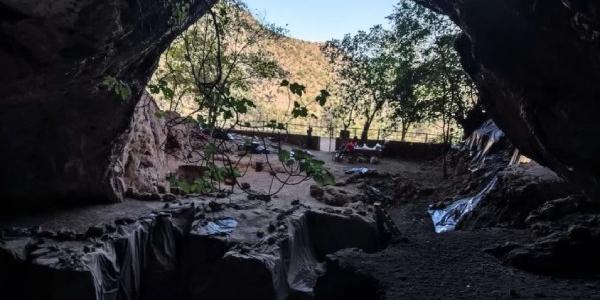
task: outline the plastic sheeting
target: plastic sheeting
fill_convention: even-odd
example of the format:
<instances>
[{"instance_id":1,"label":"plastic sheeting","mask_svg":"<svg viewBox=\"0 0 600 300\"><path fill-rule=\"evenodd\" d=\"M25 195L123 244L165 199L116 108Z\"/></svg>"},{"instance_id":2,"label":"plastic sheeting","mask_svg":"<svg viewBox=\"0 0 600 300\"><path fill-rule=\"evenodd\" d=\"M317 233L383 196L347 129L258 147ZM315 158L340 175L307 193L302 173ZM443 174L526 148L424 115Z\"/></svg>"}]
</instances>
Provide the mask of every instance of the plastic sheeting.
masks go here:
<instances>
[{"instance_id":1,"label":"plastic sheeting","mask_svg":"<svg viewBox=\"0 0 600 300\"><path fill-rule=\"evenodd\" d=\"M486 162L485 159L491 151L494 145L501 141L505 135L503 131L499 129L495 123L491 119L482 124L482 126L473 132L471 136L465 141L465 149L471 152L472 158L470 164L472 172L483 167Z\"/></svg>"},{"instance_id":2,"label":"plastic sheeting","mask_svg":"<svg viewBox=\"0 0 600 300\"><path fill-rule=\"evenodd\" d=\"M156 214L130 223L116 226L116 232L107 235L102 239L80 239L61 241L47 239L37 247L35 252L32 247L25 245L16 250L25 254L24 258L13 259L10 263L0 260L0 267L4 273L20 274L0 282L1 295L20 295L21 299L33 299L56 300L61 299L128 300L143 299L147 300L160 299L172 299L176 291L172 288L177 282L178 252L181 246L183 231L193 219L194 209L189 207L167 213ZM28 241L32 238L26 237L22 241ZM24 262L31 262L30 266ZM3 246L1 252L7 247Z\"/></svg>"},{"instance_id":3,"label":"plastic sheeting","mask_svg":"<svg viewBox=\"0 0 600 300\"><path fill-rule=\"evenodd\" d=\"M347 174L362 174L360 175L366 174L371 170L367 168L351 168L344 172Z\"/></svg>"},{"instance_id":4,"label":"plastic sheeting","mask_svg":"<svg viewBox=\"0 0 600 300\"><path fill-rule=\"evenodd\" d=\"M290 219L290 229L289 258L289 264L287 272L287 281L292 293L308 295L312 295L314 286L322 267L315 257L314 248L309 232L309 225L306 215Z\"/></svg>"},{"instance_id":5,"label":"plastic sheeting","mask_svg":"<svg viewBox=\"0 0 600 300\"><path fill-rule=\"evenodd\" d=\"M223 218L209 221L208 223L200 229L199 233L202 235L219 235L228 234L234 231L238 226L238 222L233 218Z\"/></svg>"},{"instance_id":6,"label":"plastic sheeting","mask_svg":"<svg viewBox=\"0 0 600 300\"><path fill-rule=\"evenodd\" d=\"M279 230L256 241L255 229L239 228L247 223L240 218L224 217L204 221L195 219L196 209L191 205L180 209L161 212L135 220L121 222L102 239L57 241L49 239L35 247L31 235L0 240L0 295L21 295L20 299L42 300L79 299L111 300L196 299L263 299L267 300L310 299L314 297L312 289L322 268L319 261L323 256L345 248L359 248L371 253L378 247L379 235L374 219L357 215L349 216L310 210L297 206L287 221L287 231ZM274 220L279 216L275 211L264 210L273 213L267 217ZM249 234L231 238L238 230ZM231 233L225 237L221 233Z\"/></svg>"},{"instance_id":7,"label":"plastic sheeting","mask_svg":"<svg viewBox=\"0 0 600 300\"><path fill-rule=\"evenodd\" d=\"M372 147L367 146L369 145L364 144L361 146L356 147L357 150L361 150L378 151L382 151L383 147L381 144L378 143Z\"/></svg>"},{"instance_id":8,"label":"plastic sheeting","mask_svg":"<svg viewBox=\"0 0 600 300\"><path fill-rule=\"evenodd\" d=\"M481 125L465 142L463 147L458 151L468 151L470 157L469 168L470 172L477 172L484 171L484 175L487 179L487 183L476 195L462 198L448 205L444 208L429 210L436 232L441 233L454 230L459 222L463 219L465 215L473 211L477 206L496 185L498 180L496 175L499 171L507 166L510 162L503 160L501 154L496 155L494 147L502 141L505 135L492 120L488 120Z\"/></svg>"},{"instance_id":9,"label":"plastic sheeting","mask_svg":"<svg viewBox=\"0 0 600 300\"><path fill-rule=\"evenodd\" d=\"M442 209L431 209L429 210L435 229L436 233L442 233L454 230L456 226L462 219L466 215L474 210L481 201L497 184L497 177L494 177L479 193L474 196L460 199Z\"/></svg>"}]
</instances>

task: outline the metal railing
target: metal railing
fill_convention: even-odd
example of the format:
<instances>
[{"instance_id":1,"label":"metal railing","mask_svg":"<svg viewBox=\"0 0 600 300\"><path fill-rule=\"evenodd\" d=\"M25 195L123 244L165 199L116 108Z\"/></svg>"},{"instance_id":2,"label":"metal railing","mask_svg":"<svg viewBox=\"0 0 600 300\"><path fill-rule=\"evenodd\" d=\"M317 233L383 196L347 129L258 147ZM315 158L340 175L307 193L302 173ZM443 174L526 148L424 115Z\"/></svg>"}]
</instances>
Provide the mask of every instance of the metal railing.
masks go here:
<instances>
[{"instance_id":1,"label":"metal railing","mask_svg":"<svg viewBox=\"0 0 600 300\"><path fill-rule=\"evenodd\" d=\"M368 140L388 141L402 141L402 132L393 130L378 128L373 128L369 130ZM426 132L418 132L410 131L405 134L404 141L408 142L425 143L437 143L442 142L443 138L441 134L430 133ZM333 138L339 137L340 131L343 129L339 127L328 127L315 125L310 127L312 130L311 136L315 136ZM244 130L248 130L247 123L251 126L252 130L263 132L268 132L274 130L268 127L270 121L246 121L234 127L235 129ZM309 125L293 123L284 123L286 129L285 131L290 134L308 135ZM362 128L353 127L348 129L351 138L355 136L360 138L362 132Z\"/></svg>"}]
</instances>

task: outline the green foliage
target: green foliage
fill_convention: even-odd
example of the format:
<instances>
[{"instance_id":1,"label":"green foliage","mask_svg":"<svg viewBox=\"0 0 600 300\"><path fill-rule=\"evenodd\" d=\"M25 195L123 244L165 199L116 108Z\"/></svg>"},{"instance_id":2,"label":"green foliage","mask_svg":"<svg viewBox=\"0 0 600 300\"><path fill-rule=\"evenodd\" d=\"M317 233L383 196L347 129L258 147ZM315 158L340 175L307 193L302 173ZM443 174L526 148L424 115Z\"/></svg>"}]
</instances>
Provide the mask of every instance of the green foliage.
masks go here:
<instances>
[{"instance_id":1,"label":"green foliage","mask_svg":"<svg viewBox=\"0 0 600 300\"><path fill-rule=\"evenodd\" d=\"M332 95L326 90L321 90L319 95L315 98L316 102L319 103L320 106L325 106L327 102L327 99Z\"/></svg>"},{"instance_id":2,"label":"green foliage","mask_svg":"<svg viewBox=\"0 0 600 300\"><path fill-rule=\"evenodd\" d=\"M296 101L294 101L294 106L292 110L292 116L295 118L303 117L307 117L308 115L308 110L307 108Z\"/></svg>"},{"instance_id":3,"label":"green foliage","mask_svg":"<svg viewBox=\"0 0 600 300\"><path fill-rule=\"evenodd\" d=\"M400 127L403 137L412 125L426 121L433 122L441 121L447 132L450 117L460 120L474 103L472 83L462 68L457 55L452 46L459 30L444 16L439 15L410 0L400 0L394 12L389 18L392 22L392 30L386 30L377 25L368 31L361 31L354 35L346 35L342 40L333 40L327 43L323 50L335 66L336 73L341 78L337 98L342 100L332 110L333 116L342 122L345 130L358 119L364 121L362 138L365 139L371 123L377 117L391 123L394 128Z\"/></svg>"},{"instance_id":4,"label":"green foliage","mask_svg":"<svg viewBox=\"0 0 600 300\"><path fill-rule=\"evenodd\" d=\"M229 178L238 178L242 176L239 170L231 166L218 166L212 162L208 162L205 167L206 171L204 175L198 178L194 179L191 183L184 180L180 180L173 176L168 178L171 186L181 188L185 193L204 194L212 192L216 190L215 185L218 182L222 182ZM206 147L204 153L206 155L215 156L216 147Z\"/></svg>"},{"instance_id":5,"label":"green foliage","mask_svg":"<svg viewBox=\"0 0 600 300\"><path fill-rule=\"evenodd\" d=\"M275 130L286 130L286 124L279 122L278 122L275 120L270 120L269 123L266 124L265 127L268 128Z\"/></svg>"},{"instance_id":6,"label":"green foliage","mask_svg":"<svg viewBox=\"0 0 600 300\"><path fill-rule=\"evenodd\" d=\"M302 97L306 91L306 87L303 85L297 83L293 83L289 85L289 88L292 93L300 97Z\"/></svg>"},{"instance_id":7,"label":"green foliage","mask_svg":"<svg viewBox=\"0 0 600 300\"><path fill-rule=\"evenodd\" d=\"M181 26L186 20L189 14L190 3L188 1L184 0L175 0L171 5L171 16L169 20L169 25L174 26Z\"/></svg>"},{"instance_id":8,"label":"green foliage","mask_svg":"<svg viewBox=\"0 0 600 300\"><path fill-rule=\"evenodd\" d=\"M161 66L148 87L151 93L157 95L169 105L168 110L176 111L184 106L192 110L195 118L202 121L200 123L210 128L217 127L219 121L238 120L240 114L246 114L251 108L255 108L254 102L243 95L253 84L282 76L283 70L266 50L261 45L272 40L276 40L281 29L267 25L259 25L251 18L246 6L240 0L221 0L210 11L175 40L162 57ZM185 22L189 8L189 0L178 0L172 3L174 24Z\"/></svg>"},{"instance_id":9,"label":"green foliage","mask_svg":"<svg viewBox=\"0 0 600 300\"><path fill-rule=\"evenodd\" d=\"M157 110L159 111L156 111L154 115L158 118L161 119L161 118L165 118L167 115L167 113L163 111Z\"/></svg>"},{"instance_id":10,"label":"green foliage","mask_svg":"<svg viewBox=\"0 0 600 300\"><path fill-rule=\"evenodd\" d=\"M226 167L219 167L213 164L208 164L207 168L208 168L209 175L211 179L222 182L223 181L227 178L236 178L241 177L241 176L240 172L236 169L232 167L224 166Z\"/></svg>"},{"instance_id":11,"label":"green foliage","mask_svg":"<svg viewBox=\"0 0 600 300\"><path fill-rule=\"evenodd\" d=\"M166 80L159 80L154 84L150 84L149 83L148 88L151 94L160 94L166 99L170 101L172 101L175 95L175 93L169 86Z\"/></svg>"},{"instance_id":12,"label":"green foliage","mask_svg":"<svg viewBox=\"0 0 600 300\"><path fill-rule=\"evenodd\" d=\"M279 161L289 166L290 166L290 162L294 163L293 162L291 154L291 152L287 150L283 149L281 149L278 154Z\"/></svg>"},{"instance_id":13,"label":"green foliage","mask_svg":"<svg viewBox=\"0 0 600 300\"><path fill-rule=\"evenodd\" d=\"M355 35L348 34L341 40L331 40L322 49L336 67L336 72L341 79L339 85L341 94L337 97L343 100L334 111L334 115L341 117L345 128L353 123L357 116L361 116L364 121L362 138L365 139L371 124L377 115L381 113L387 103L393 98L395 55L389 48L389 32L385 30L379 24L368 31L360 31Z\"/></svg>"},{"instance_id":14,"label":"green foliage","mask_svg":"<svg viewBox=\"0 0 600 300\"><path fill-rule=\"evenodd\" d=\"M194 112L184 119L198 124L204 129L208 130L221 128L230 123L241 124L240 117L257 107L252 98L246 96L248 91L258 84L265 82L272 82L287 75L275 60L264 45L275 42L280 37L281 29L271 26L257 23L251 18L245 5L240 0L221 0L204 17L178 37L162 57L160 67L148 87L150 93L157 95L170 106L166 109L176 111L184 106ZM203 176L192 183L175 183L186 189L198 192L213 191L215 183L240 176L239 171L226 163L214 162L227 151L210 140L200 152L201 160L199 164L207 170ZM279 86L290 98L286 117L296 118L317 117L309 112L311 105L324 106L331 95L327 90L321 90L314 100L308 101L306 85L284 79ZM323 168L323 164L311 157L303 157L302 153L291 156L282 150L280 157L286 165L295 166L297 171L308 176L313 176L319 183L332 184L332 176ZM173 25L181 25L188 17L189 6L176 4L181 0L171 4L173 11ZM274 130L287 131L287 125L280 120L273 120L265 126ZM243 126L252 127L248 122Z\"/></svg>"},{"instance_id":15,"label":"green foliage","mask_svg":"<svg viewBox=\"0 0 600 300\"><path fill-rule=\"evenodd\" d=\"M302 150L294 149L294 158L298 163L301 171L305 172L309 176L310 176L319 184L324 186L331 185L335 184L335 179L333 175L328 171L324 167L324 162L316 159L308 153Z\"/></svg>"},{"instance_id":16,"label":"green foliage","mask_svg":"<svg viewBox=\"0 0 600 300\"><path fill-rule=\"evenodd\" d=\"M319 185L324 186L334 185L336 183L335 178L331 173L323 168L322 165L316 164L312 164L307 172Z\"/></svg>"},{"instance_id":17,"label":"green foliage","mask_svg":"<svg viewBox=\"0 0 600 300\"><path fill-rule=\"evenodd\" d=\"M303 104L300 100L294 100L291 112L292 118L305 118L309 116L309 114L311 118L317 119L317 116L313 113L308 114L310 111L307 105ZM292 83L291 84L288 80L284 80L280 83L280 87L288 87L290 94L295 96L300 99L305 95L306 91L306 86L303 85L296 82ZM327 103L327 99L332 95L326 90L321 90L319 94L315 98L315 102L319 104L322 108Z\"/></svg>"},{"instance_id":18,"label":"green foliage","mask_svg":"<svg viewBox=\"0 0 600 300\"><path fill-rule=\"evenodd\" d=\"M101 84L101 86L102 86L108 90L113 92L118 96L124 101L128 100L131 97L132 93L130 88L128 84L127 83L112 76L106 76Z\"/></svg>"},{"instance_id":19,"label":"green foliage","mask_svg":"<svg viewBox=\"0 0 600 300\"><path fill-rule=\"evenodd\" d=\"M468 76L464 71L454 48L454 44L459 32L457 27L446 17L435 13L411 1L402 0L394 13L390 18L394 22L393 39L395 52L403 53L404 59L396 80L396 91L397 98L394 102L394 119L402 125L403 135L410 125L424 120L435 121L441 121L444 136L449 135L453 120L465 115L468 109L476 103L472 94L473 84Z\"/></svg>"},{"instance_id":20,"label":"green foliage","mask_svg":"<svg viewBox=\"0 0 600 300\"><path fill-rule=\"evenodd\" d=\"M189 194L206 194L214 191L215 188L209 178L203 177L195 179L192 183L187 183L189 182L183 180L179 180L174 177L169 177L170 186L180 188L184 193Z\"/></svg>"},{"instance_id":21,"label":"green foliage","mask_svg":"<svg viewBox=\"0 0 600 300\"><path fill-rule=\"evenodd\" d=\"M311 155L305 151L296 149L292 152L282 149L279 153L278 157L280 162L290 167L297 165L300 171L305 173L316 181L319 185L326 186L335 184L335 177L328 171L324 167L324 162L316 159Z\"/></svg>"}]
</instances>

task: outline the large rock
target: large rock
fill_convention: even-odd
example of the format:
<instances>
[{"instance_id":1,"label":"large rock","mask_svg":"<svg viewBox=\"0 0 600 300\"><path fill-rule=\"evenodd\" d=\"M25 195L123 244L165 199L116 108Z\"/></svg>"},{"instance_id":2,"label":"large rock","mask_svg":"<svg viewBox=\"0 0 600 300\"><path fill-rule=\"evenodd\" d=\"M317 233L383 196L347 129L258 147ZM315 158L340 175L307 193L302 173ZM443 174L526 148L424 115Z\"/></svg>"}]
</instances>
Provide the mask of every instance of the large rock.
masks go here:
<instances>
[{"instance_id":1,"label":"large rock","mask_svg":"<svg viewBox=\"0 0 600 300\"><path fill-rule=\"evenodd\" d=\"M539 1L535 0L416 0L421 3L447 15L462 28L464 33L457 43L464 67L475 80L481 93L481 100L493 118L522 152L584 188L588 196L600 200L600 143L596 140L600 133L600 122L596 121L600 110L600 91L600 3L596 1L558 0Z\"/></svg>"},{"instance_id":2,"label":"large rock","mask_svg":"<svg viewBox=\"0 0 600 300\"><path fill-rule=\"evenodd\" d=\"M565 181L561 179L553 172L533 162L526 164L509 167L499 172L497 176L498 180L496 186L487 194L483 198L477 208L464 216L457 225L457 229L470 230L498 226L516 228L525 228L528 217L535 210L551 201L569 196L573 193L570 185Z\"/></svg>"},{"instance_id":3,"label":"large rock","mask_svg":"<svg viewBox=\"0 0 600 300\"><path fill-rule=\"evenodd\" d=\"M135 107L149 78L154 70L160 55L177 35L205 12L212 0L178 1L157 0L139 1L113 0L0 0L0 66L2 66L0 92L0 186L5 213L10 207L29 208L40 205L55 206L58 199L78 203L120 201L123 191L109 179L113 176L109 170L111 153L119 150L114 143L128 126ZM131 90L131 97L124 99L101 84L110 77L117 79Z\"/></svg>"},{"instance_id":4,"label":"large rock","mask_svg":"<svg viewBox=\"0 0 600 300\"><path fill-rule=\"evenodd\" d=\"M145 92L136 106L128 129L116 140L108 175L108 179L115 192L130 190L135 195L146 193L163 193L169 190L169 183L167 179L170 175L177 175L192 167L194 171L203 169L198 166L189 164L200 160L194 149L202 148L206 141L201 138L199 128L192 123L187 122L175 112L161 112L153 98ZM198 178L202 173L195 173L191 180Z\"/></svg>"}]
</instances>

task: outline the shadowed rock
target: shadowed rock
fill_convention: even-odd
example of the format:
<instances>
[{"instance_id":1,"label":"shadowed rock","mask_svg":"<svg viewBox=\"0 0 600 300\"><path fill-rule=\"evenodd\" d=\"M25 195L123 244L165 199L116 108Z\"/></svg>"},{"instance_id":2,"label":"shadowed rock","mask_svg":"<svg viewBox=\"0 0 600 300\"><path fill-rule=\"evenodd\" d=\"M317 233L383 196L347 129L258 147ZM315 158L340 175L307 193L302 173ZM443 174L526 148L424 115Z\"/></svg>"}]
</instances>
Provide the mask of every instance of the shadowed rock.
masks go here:
<instances>
[{"instance_id":1,"label":"shadowed rock","mask_svg":"<svg viewBox=\"0 0 600 300\"><path fill-rule=\"evenodd\" d=\"M600 76L600 3L594 1L554 0L549 1L519 0L467 0L463 1L441 0L416 0L421 3L447 15L460 26L464 33L456 44L464 66L477 83L483 103L492 117L523 153L550 168L584 189L591 198L600 199L600 144L596 138L600 133L600 123L596 120L600 109L600 87L597 83Z\"/></svg>"},{"instance_id":2,"label":"shadowed rock","mask_svg":"<svg viewBox=\"0 0 600 300\"><path fill-rule=\"evenodd\" d=\"M224 204L222 210L215 214L205 214L202 209L211 205L209 201L194 201L175 205L135 219L128 218L116 219L115 225L90 227L85 235L73 231L53 233L38 229L10 228L0 230L0 287L1 295L18 295L17 299L198 299L311 299L318 276L323 270L322 262L327 254L346 248L358 248L369 253L379 250L381 236L373 216L345 215L314 210L299 204L284 210L279 208L267 209L260 207L261 202L246 203L248 208ZM277 229L267 233L263 231L276 221Z\"/></svg>"},{"instance_id":3,"label":"shadowed rock","mask_svg":"<svg viewBox=\"0 0 600 300\"><path fill-rule=\"evenodd\" d=\"M185 7L184 19L175 17L179 1L71 0L0 0L0 65L2 69L0 91L0 166L0 190L4 196L3 201L8 207L30 208L38 205L55 206L58 199L80 204L84 203L120 201L123 187L113 180L109 166L111 152L119 151L120 137L129 124L135 107L149 78L155 69L160 55L177 35L205 12L212 0L195 0ZM121 97L102 83L111 78L119 81L122 88L130 90L128 97Z\"/></svg>"}]
</instances>

